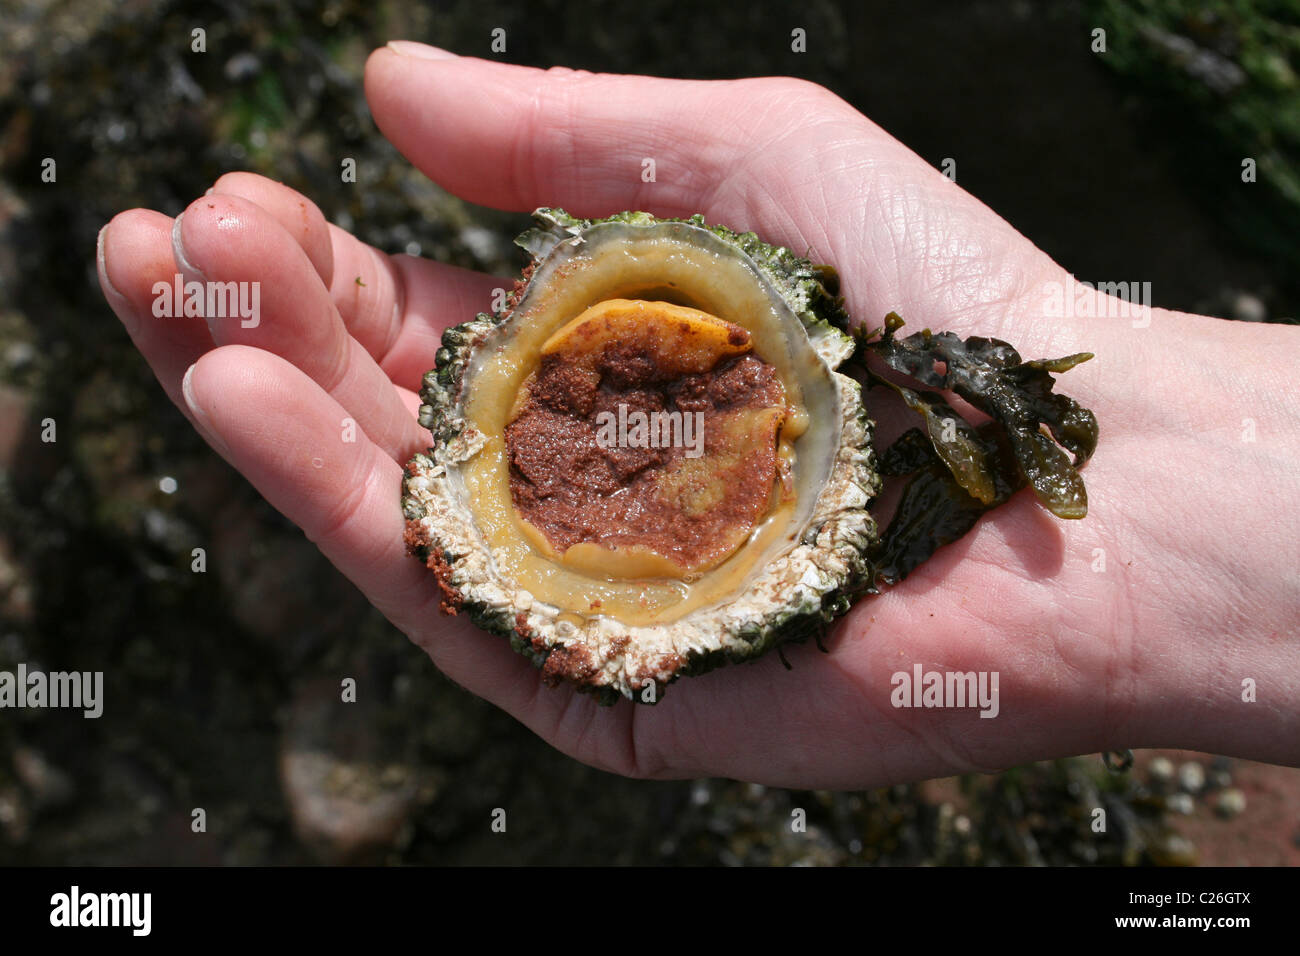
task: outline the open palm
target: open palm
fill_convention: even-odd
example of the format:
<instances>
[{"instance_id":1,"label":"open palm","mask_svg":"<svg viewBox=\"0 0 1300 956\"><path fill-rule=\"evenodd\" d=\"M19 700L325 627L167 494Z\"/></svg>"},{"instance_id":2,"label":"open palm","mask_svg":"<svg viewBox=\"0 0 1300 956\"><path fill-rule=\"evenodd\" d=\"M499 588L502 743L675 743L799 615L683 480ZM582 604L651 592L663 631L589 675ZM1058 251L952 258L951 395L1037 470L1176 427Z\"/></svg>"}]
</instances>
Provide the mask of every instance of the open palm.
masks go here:
<instances>
[{"instance_id":1,"label":"open palm","mask_svg":"<svg viewBox=\"0 0 1300 956\"><path fill-rule=\"evenodd\" d=\"M857 606L828 639L829 654L795 648L789 672L775 655L676 684L660 705L601 707L569 687L547 688L533 666L463 618L440 615L433 577L404 551L400 493L402 463L429 442L415 421L420 377L432 365L442 330L483 310L504 280L406 256L386 256L326 222L314 204L286 187L250 174L228 174L176 220L146 209L123 212L101 233L99 260L103 291L166 390L215 448L237 468L451 678L507 710L555 746L587 763L638 776L720 775L787 786L865 786L1138 743L1200 743L1151 718L1156 703L1185 689L1187 666L1209 668L1216 651L1204 642L1181 671L1160 663L1182 614L1157 575L1194 573L1169 557L1194 546L1229 565L1233 545L1212 532L1167 524L1176 490L1165 464L1203 439L1200 430L1166 439L1189 446L1154 448L1144 437L1160 427L1133 404L1184 420L1180 399L1163 402L1141 375L1143 334L1126 319L1045 319L1046 290L1070 277L1002 220L843 102L819 87L787 78L704 83L525 69L401 46L376 52L366 67L367 94L378 126L427 176L468 201L522 212L547 204L587 217L638 208L666 217L696 213L839 267L850 314L872 325L894 309L910 324L1006 338L1030 358L1092 350L1099 358L1070 373L1063 388L1097 413L1103 438L1086 474L1092 510L1085 522L1057 522L1024 491L896 588ZM920 663L925 670L999 671L1000 714L983 720L976 710L895 709L890 676ZM188 279L261 282L261 321L154 318L152 286L180 271ZM1266 605L1270 597L1243 580L1236 593ZM646 157L655 159L656 182L640 178ZM1235 427L1241 416L1228 409L1217 425ZM1219 451L1228 469L1247 467ZM350 420L358 440L341 440ZM1162 315L1157 321L1209 322Z\"/></svg>"}]
</instances>

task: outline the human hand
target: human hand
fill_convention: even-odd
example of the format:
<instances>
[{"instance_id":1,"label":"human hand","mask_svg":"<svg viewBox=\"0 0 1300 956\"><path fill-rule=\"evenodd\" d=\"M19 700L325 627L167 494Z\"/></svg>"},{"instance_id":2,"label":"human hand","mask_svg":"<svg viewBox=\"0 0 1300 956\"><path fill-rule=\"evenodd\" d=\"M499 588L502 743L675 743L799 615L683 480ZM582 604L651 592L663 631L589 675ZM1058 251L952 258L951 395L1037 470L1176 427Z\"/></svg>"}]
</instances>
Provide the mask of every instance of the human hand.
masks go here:
<instances>
[{"instance_id":1,"label":"human hand","mask_svg":"<svg viewBox=\"0 0 1300 956\"><path fill-rule=\"evenodd\" d=\"M373 53L366 70L367 95L379 129L432 179L468 201L524 212L546 204L586 217L635 208L743 228L839 268L850 315L871 326L898 310L910 325L1005 338L1029 358L1092 351L1098 358L1069 373L1064 390L1095 411L1102 429L1098 453L1085 470L1091 513L1083 522L1057 522L1023 491L884 595L860 603L828 637L829 654L795 649L788 673L775 655L676 684L661 705L600 707L568 686L552 690L505 642L438 612L439 593L426 569L403 550L401 464L429 441L415 421L420 377L432 365L442 329L483 310L501 279L370 248L326 221L312 203L287 188L250 174L228 174L176 220L142 209L119 214L100 235L99 276L106 296L168 393L208 441L454 680L504 708L562 751L602 768L639 777L725 776L791 787L863 787L1125 746L1172 745L1300 763L1300 672L1296 596L1296 350L1276 345L1297 330L1270 326L1269 364L1261 329L1160 312L1141 330L1126 319L1045 318L1050 290L1074 297L1073 279L1001 219L832 94L805 82L778 78L706 83L525 69L400 45ZM152 286L180 272L188 279L261 282L261 322L154 318ZM894 709L891 674L922 669L999 672L999 717L982 720L975 709ZM1241 703L1242 678L1270 687L1257 705ZM1236 440L1246 416L1267 439ZM641 158L656 159L657 182L641 182ZM357 441L341 441L345 419L356 421ZM1246 504L1231 505L1230 488L1244 490Z\"/></svg>"}]
</instances>

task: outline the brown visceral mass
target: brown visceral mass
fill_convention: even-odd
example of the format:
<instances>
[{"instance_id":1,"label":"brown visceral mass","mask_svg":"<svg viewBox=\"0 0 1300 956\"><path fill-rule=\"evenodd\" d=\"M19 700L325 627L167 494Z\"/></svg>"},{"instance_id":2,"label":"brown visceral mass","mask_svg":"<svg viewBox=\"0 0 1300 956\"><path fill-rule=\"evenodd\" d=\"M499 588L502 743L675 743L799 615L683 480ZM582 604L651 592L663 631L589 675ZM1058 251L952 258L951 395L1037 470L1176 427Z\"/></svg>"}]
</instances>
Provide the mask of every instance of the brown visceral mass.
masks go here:
<instances>
[{"instance_id":1,"label":"brown visceral mass","mask_svg":"<svg viewBox=\"0 0 1300 956\"><path fill-rule=\"evenodd\" d=\"M786 415L785 392L773 367L750 352L723 358L709 371L687 374L663 371L653 353L642 347L611 343L590 363L574 366L563 353L544 356L516 416L506 429L512 500L519 514L543 534L559 555L577 543L590 542L606 548L640 547L661 555L687 571L703 570L728 557L770 509L785 468L777 453L780 428ZM643 413L650 427L638 433L638 413Z\"/></svg>"}]
</instances>

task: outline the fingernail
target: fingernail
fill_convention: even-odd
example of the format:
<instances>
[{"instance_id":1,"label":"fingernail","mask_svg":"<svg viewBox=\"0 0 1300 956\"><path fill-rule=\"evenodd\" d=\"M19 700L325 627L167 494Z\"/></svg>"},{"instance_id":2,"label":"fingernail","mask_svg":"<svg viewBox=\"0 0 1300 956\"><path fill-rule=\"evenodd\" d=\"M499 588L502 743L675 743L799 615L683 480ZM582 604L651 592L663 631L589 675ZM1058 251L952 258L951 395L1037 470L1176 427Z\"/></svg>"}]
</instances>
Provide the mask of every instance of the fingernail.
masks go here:
<instances>
[{"instance_id":1,"label":"fingernail","mask_svg":"<svg viewBox=\"0 0 1300 956\"><path fill-rule=\"evenodd\" d=\"M134 310L124 295L118 290L109 277L106 256L106 237L110 224L106 224L98 233L97 242L97 270L100 281L110 305L130 335L134 335L138 325Z\"/></svg>"},{"instance_id":2,"label":"fingernail","mask_svg":"<svg viewBox=\"0 0 1300 956\"><path fill-rule=\"evenodd\" d=\"M174 258L177 266L185 277L186 281L194 281L207 282L206 276L188 258L184 248L182 234L182 225L184 213L176 217L171 234ZM204 317L210 333L215 341L220 342L217 338L217 323L216 316L208 315L204 309Z\"/></svg>"},{"instance_id":3,"label":"fingernail","mask_svg":"<svg viewBox=\"0 0 1300 956\"><path fill-rule=\"evenodd\" d=\"M191 274L199 279L205 278L202 272L190 262L184 249L182 227L184 212L176 217L173 226L171 235L174 257L179 268L184 272Z\"/></svg>"},{"instance_id":4,"label":"fingernail","mask_svg":"<svg viewBox=\"0 0 1300 956\"><path fill-rule=\"evenodd\" d=\"M182 382L182 392L185 403L191 414L197 429L209 444L229 462L231 459L229 448L213 427L206 413L200 406L193 391L192 380L195 365L191 364L185 373Z\"/></svg>"},{"instance_id":5,"label":"fingernail","mask_svg":"<svg viewBox=\"0 0 1300 956\"><path fill-rule=\"evenodd\" d=\"M437 47L412 41L400 40L394 40L387 44L388 48L399 55L428 60L442 60L458 58L456 54Z\"/></svg>"}]
</instances>

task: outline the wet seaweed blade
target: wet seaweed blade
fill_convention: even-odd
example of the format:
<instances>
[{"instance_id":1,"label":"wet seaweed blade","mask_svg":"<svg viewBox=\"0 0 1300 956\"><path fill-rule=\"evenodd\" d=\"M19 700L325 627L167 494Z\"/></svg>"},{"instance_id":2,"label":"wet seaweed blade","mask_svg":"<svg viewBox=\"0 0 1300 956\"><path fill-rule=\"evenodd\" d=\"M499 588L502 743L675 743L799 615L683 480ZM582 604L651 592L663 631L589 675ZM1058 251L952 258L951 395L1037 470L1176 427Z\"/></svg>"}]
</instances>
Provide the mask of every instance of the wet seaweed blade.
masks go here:
<instances>
[{"instance_id":1,"label":"wet seaweed blade","mask_svg":"<svg viewBox=\"0 0 1300 956\"><path fill-rule=\"evenodd\" d=\"M885 476L911 476L893 519L877 543L873 557L876 581L895 584L941 547L960 538L975 525L980 515L1004 502L1027 483L1050 512L1064 519L1080 519L1087 515L1087 493L1079 470L1095 451L1099 428L1094 414L1069 397L1054 392L1053 373L1062 373L1093 357L1092 353L1078 353L1058 359L1025 361L1008 342L977 336L962 339L952 332L932 333L929 328L900 339L896 334L905 321L891 311L882 330L855 332L859 347L853 363L869 387L883 386L893 390L923 419L924 427L908 430L881 456L880 471ZM941 394L892 382L866 366L866 353L876 354L888 367L907 376L925 388L951 391L993 420L977 427L965 420Z\"/></svg>"}]
</instances>

